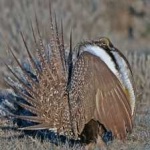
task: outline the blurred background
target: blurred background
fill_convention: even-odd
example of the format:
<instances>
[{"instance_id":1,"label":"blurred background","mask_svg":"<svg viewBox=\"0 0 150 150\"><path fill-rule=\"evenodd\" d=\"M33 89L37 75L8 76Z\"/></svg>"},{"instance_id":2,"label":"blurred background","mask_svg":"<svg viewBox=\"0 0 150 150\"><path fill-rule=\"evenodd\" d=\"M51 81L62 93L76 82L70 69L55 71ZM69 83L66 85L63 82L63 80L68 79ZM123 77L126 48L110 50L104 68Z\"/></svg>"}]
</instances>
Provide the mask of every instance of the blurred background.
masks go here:
<instances>
[{"instance_id":1,"label":"blurred background","mask_svg":"<svg viewBox=\"0 0 150 150\"><path fill-rule=\"evenodd\" d=\"M74 44L84 39L94 38L102 36L106 36L110 38L113 43L121 49L142 50L148 51L150 44L150 1L148 0L110 0L51 0L53 13L55 11L59 21L61 17L64 25L65 38L67 42L68 40L71 27L73 31ZM0 52L5 51L3 48L4 36L10 44L12 46L21 52L20 48L21 45L19 33L19 29L20 30L24 31L28 41L30 42L32 38L31 31L29 23L29 19L33 20L34 24L34 10L36 10L39 20L41 26L41 30L48 31L49 19L49 9L48 0L0 0Z\"/></svg>"},{"instance_id":2,"label":"blurred background","mask_svg":"<svg viewBox=\"0 0 150 150\"><path fill-rule=\"evenodd\" d=\"M58 20L62 19L64 27L64 36L67 45L69 42L69 35L72 28L73 32L73 44L86 39L91 39L103 36L109 37L113 44L117 47L122 51L135 51L139 53L149 53L150 47L150 0L90 0L51 0L52 12L55 12ZM0 56L4 58L8 62L10 61L10 57L6 47L6 41L12 47L13 47L19 57L19 58L24 57L24 48L23 43L20 37L19 30L23 31L29 46L32 49L33 40L29 21L32 20L34 26L35 28L35 11L36 11L40 24L40 29L43 34L43 39L49 37L47 36L49 29L49 4L48 0L0 0ZM3 67L1 60L1 67Z\"/></svg>"},{"instance_id":3,"label":"blurred background","mask_svg":"<svg viewBox=\"0 0 150 150\"><path fill-rule=\"evenodd\" d=\"M111 150L121 149L124 150L141 150L145 149L146 150L150 149L150 103L149 99L150 95L150 28L150 0L51 0L52 8L52 12L55 12L57 17L58 23L62 19L64 27L64 35L66 46L69 44L69 39L71 28L73 31L73 43L74 45L82 40L93 39L104 36L108 37L116 47L124 53L129 61L133 70L138 96L136 104L136 108L135 127L132 135L128 139L127 143L119 143L111 145ZM48 41L49 29L49 5L48 0L0 0L0 73L0 88L4 88L4 83L2 77L3 73L7 74L6 68L2 62L5 61L9 64L13 64L13 60L7 49L6 44L7 42L13 48L18 58L23 59L26 55L25 49L19 33L20 30L23 31L26 40L30 49L33 50L33 39L31 31L30 21L31 19L35 30L35 10L38 18L43 39L44 40ZM5 142L1 142L0 145L4 146L8 145L8 149L13 145L18 147L18 140L15 144L13 140L8 143L7 139ZM4 135L4 133L0 131L0 135ZM30 146L34 149L37 149L37 147ZM39 146L45 146L43 143Z\"/></svg>"},{"instance_id":4,"label":"blurred background","mask_svg":"<svg viewBox=\"0 0 150 150\"><path fill-rule=\"evenodd\" d=\"M53 14L56 13L58 24L62 18L64 29L64 35L66 46L66 48L69 43L69 39L71 28L73 31L73 45L74 45L83 40L89 39L93 39L104 36L108 37L117 48L121 50L125 54L128 52L135 52L139 57L141 54L148 55L150 52L150 0L88 0L50 0ZM33 50L33 39L31 30L30 19L32 22L36 32L35 17L35 11L37 15L43 40L47 40L50 33L49 27L49 0L0 0L0 58L3 58L7 63L14 64L11 56L7 49L7 42L13 48L17 56L21 59L25 57L26 55L25 49L19 32L23 31L26 40L30 49ZM5 86L2 78L2 74L7 72L6 68L3 64L3 60L0 59L0 63L1 67L0 72L0 88Z\"/></svg>"}]
</instances>

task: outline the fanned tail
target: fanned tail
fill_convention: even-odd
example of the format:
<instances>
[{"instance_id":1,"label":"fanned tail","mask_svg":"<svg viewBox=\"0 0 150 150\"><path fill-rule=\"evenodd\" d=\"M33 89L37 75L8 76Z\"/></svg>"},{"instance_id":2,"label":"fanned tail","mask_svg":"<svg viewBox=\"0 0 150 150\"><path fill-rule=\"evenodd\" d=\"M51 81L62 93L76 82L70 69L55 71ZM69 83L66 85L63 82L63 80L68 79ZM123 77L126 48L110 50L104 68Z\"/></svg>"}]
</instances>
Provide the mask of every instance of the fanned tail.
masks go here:
<instances>
[{"instance_id":1,"label":"fanned tail","mask_svg":"<svg viewBox=\"0 0 150 150\"><path fill-rule=\"evenodd\" d=\"M70 33L70 47L68 56L67 60L68 68L68 85L70 83L71 77L73 66L72 57L73 53L72 48L72 30Z\"/></svg>"},{"instance_id":2,"label":"fanned tail","mask_svg":"<svg viewBox=\"0 0 150 150\"><path fill-rule=\"evenodd\" d=\"M50 41L50 46L48 52L51 54L49 59L46 55L47 55L45 46L42 40L38 19L36 13L35 14L36 24L38 37L38 41L35 32L31 21L31 25L32 33L36 49L36 53L37 57L33 57L27 45L27 43L22 32L20 33L29 59L28 63L29 63L31 68L31 72L26 70L23 66L21 62L18 60L10 46L8 48L14 59L16 61L19 68L19 73L14 70L13 68L6 64L6 66L10 72L11 72L18 82L17 86L13 83L9 81L7 83L14 91L24 99L28 103L24 103L17 100L16 104L32 113L34 115L12 115L13 117L24 120L29 121L36 123L36 125L21 128L24 130L31 130L48 129L55 130L59 133L69 134L71 133L70 120L70 116L69 109L67 88L68 78L68 71L67 64L65 56L65 52L63 32L63 26L61 20L61 33L59 33L56 16L55 14L54 22L53 24L53 19L51 11L51 5L49 9L50 11L50 28L51 32ZM71 58L72 49L68 57ZM69 67L70 65L70 59L69 61Z\"/></svg>"}]
</instances>

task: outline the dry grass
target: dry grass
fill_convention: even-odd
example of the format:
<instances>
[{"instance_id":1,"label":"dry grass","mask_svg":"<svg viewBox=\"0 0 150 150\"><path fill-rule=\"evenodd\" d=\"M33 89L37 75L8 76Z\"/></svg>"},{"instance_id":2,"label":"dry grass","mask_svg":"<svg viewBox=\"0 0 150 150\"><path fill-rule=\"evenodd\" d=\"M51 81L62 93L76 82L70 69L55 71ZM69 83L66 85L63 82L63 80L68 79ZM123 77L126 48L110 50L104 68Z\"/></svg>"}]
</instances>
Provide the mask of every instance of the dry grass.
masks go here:
<instances>
[{"instance_id":1,"label":"dry grass","mask_svg":"<svg viewBox=\"0 0 150 150\"><path fill-rule=\"evenodd\" d=\"M141 1L134 1L130 4L127 0L126 4L120 2L114 7L109 0L92 0L75 0L57 0L52 2L52 8L56 11L58 18L62 18L64 23L65 37L66 41L68 41L70 28L73 27L74 44L84 38L84 39L101 36L108 36L111 40L127 57L132 66L139 98L137 99L136 106L135 127L133 132L125 143L119 141L115 141L107 146L112 150L120 149L125 150L150 150L150 78L150 29L148 28L150 23L148 18L150 17L150 4L148 0L146 5ZM13 1L9 0L0 0L0 56L5 58L5 60L11 62L10 57L5 48L4 41L4 36L13 48L14 47L19 58L24 57L24 49L18 33L19 29L23 30L27 39L28 44L32 49L32 40L31 31L27 19L28 17L34 18L33 4L35 5L38 16L41 22L41 28L43 31L43 36L47 38L48 24L48 6L46 1L39 0L34 3L33 1L29 0L22 1L18 0ZM40 150L55 149L70 149L67 144L57 147L51 144L47 139L42 142L37 137L33 138L28 136L21 138L17 138L13 137L15 135L22 134L11 130L0 130L0 149L12 150L13 149L19 150L34 149ZM132 16L126 13L130 5L138 12L144 11L146 14L143 18ZM132 21L132 25L134 28L134 38L130 39L128 36L128 27L130 24L130 18ZM7 126L9 123L1 121L0 126ZM125 23L119 25L122 29L118 28L118 19L122 23L126 19ZM6 73L5 67L1 66L1 71ZM7 136L13 136L9 139L3 137ZM78 147L74 147L71 149L79 149ZM3 82L0 87L4 88ZM109 9L113 7L116 9ZM123 13L123 16L119 15ZM117 9L121 7L122 9ZM115 0L112 3L117 1Z\"/></svg>"}]
</instances>

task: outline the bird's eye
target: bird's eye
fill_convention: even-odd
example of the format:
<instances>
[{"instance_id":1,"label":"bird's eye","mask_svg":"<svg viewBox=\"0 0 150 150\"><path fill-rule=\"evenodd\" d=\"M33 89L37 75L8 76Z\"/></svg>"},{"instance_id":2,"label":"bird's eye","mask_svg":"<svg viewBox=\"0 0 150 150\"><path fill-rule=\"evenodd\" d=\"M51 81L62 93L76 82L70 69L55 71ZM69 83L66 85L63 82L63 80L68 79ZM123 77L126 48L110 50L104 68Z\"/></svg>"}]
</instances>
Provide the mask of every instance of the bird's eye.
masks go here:
<instances>
[{"instance_id":1,"label":"bird's eye","mask_svg":"<svg viewBox=\"0 0 150 150\"><path fill-rule=\"evenodd\" d=\"M107 45L103 40L102 45Z\"/></svg>"},{"instance_id":2,"label":"bird's eye","mask_svg":"<svg viewBox=\"0 0 150 150\"><path fill-rule=\"evenodd\" d=\"M105 38L100 38L100 42L102 46L109 46L109 39Z\"/></svg>"}]
</instances>

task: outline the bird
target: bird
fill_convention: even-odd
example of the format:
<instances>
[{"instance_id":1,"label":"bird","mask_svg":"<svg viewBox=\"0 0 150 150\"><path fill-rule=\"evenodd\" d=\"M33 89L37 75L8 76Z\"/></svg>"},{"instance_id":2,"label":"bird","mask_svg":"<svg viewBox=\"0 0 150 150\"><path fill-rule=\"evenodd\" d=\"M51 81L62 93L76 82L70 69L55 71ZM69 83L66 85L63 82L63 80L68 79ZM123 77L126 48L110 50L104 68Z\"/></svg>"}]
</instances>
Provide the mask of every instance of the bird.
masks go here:
<instances>
[{"instance_id":1,"label":"bird","mask_svg":"<svg viewBox=\"0 0 150 150\"><path fill-rule=\"evenodd\" d=\"M50 10L50 29L51 31L50 42L48 46L44 45L40 31L37 16L36 19L36 23L38 35L38 41L31 22L32 32L36 49L36 53L34 56L29 49L26 41L22 32L20 33L28 55L28 62L30 67L30 71L25 68L17 58L9 45L8 48L15 60L20 70L18 74L11 66L6 63L6 67L13 75L17 79L14 81L7 80L6 82L12 90L13 89L16 94L22 97L26 101L16 101L17 105L32 113L28 115L23 115L10 113L11 116L15 118L35 123L34 125L18 128L22 130L40 130L47 129L55 132L61 135L64 135L70 139L81 140L85 145L88 150L92 149L95 145L100 148L104 142L102 138L105 134L110 132L114 138L119 139L124 141L126 138L128 133L131 133L133 128L133 122L136 98L136 90L131 67L127 59L112 43L107 37L101 37L94 40L88 40L80 42L73 48L72 39L72 31L70 34L70 43L69 50L65 48L63 28L62 21L60 31L59 31L56 17L53 18Z\"/></svg>"}]
</instances>

